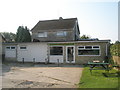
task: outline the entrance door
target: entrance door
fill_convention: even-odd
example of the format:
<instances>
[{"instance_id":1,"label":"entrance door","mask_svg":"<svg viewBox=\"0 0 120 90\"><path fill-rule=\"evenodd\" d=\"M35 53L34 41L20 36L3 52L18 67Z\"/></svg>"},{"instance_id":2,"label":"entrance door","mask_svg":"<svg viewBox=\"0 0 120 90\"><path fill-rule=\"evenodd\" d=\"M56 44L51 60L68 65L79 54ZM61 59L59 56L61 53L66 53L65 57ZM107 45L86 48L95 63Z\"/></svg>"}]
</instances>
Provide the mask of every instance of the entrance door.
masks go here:
<instances>
[{"instance_id":1,"label":"entrance door","mask_svg":"<svg viewBox=\"0 0 120 90\"><path fill-rule=\"evenodd\" d=\"M66 49L66 62L71 63L75 63L75 47L73 46L67 46Z\"/></svg>"}]
</instances>

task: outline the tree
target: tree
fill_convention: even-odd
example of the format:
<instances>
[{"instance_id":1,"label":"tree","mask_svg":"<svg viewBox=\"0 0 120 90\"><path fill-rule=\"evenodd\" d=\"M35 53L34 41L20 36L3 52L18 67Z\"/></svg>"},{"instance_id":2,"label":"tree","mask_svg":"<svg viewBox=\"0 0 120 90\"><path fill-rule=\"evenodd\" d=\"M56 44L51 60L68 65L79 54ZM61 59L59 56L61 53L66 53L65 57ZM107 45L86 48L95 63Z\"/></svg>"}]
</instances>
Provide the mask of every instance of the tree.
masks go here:
<instances>
[{"instance_id":1,"label":"tree","mask_svg":"<svg viewBox=\"0 0 120 90\"><path fill-rule=\"evenodd\" d=\"M16 34L15 34L11 32L0 32L5 38L6 42L15 42Z\"/></svg>"},{"instance_id":2,"label":"tree","mask_svg":"<svg viewBox=\"0 0 120 90\"><path fill-rule=\"evenodd\" d=\"M87 35L83 34L80 38L81 39L90 39L91 37Z\"/></svg>"},{"instance_id":3,"label":"tree","mask_svg":"<svg viewBox=\"0 0 120 90\"><path fill-rule=\"evenodd\" d=\"M115 44L119 44L120 42L120 41L117 40L115 43Z\"/></svg>"},{"instance_id":4,"label":"tree","mask_svg":"<svg viewBox=\"0 0 120 90\"><path fill-rule=\"evenodd\" d=\"M24 26L19 26L17 30L16 37L16 42L31 42L31 36L28 28L26 27L28 26L22 27Z\"/></svg>"}]
</instances>

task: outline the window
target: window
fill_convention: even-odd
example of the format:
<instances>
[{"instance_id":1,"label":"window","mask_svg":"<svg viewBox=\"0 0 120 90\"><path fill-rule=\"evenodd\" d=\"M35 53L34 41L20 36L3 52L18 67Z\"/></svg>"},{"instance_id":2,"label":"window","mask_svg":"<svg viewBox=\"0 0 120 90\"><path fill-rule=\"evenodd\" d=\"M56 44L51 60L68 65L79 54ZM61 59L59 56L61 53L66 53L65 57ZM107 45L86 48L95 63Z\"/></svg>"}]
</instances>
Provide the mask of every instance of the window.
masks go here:
<instances>
[{"instance_id":1,"label":"window","mask_svg":"<svg viewBox=\"0 0 120 90\"><path fill-rule=\"evenodd\" d=\"M100 47L98 46L79 46L78 49L78 55L82 55L80 56L84 55L86 56L93 55L100 55Z\"/></svg>"},{"instance_id":2,"label":"window","mask_svg":"<svg viewBox=\"0 0 120 90\"><path fill-rule=\"evenodd\" d=\"M10 47L6 47L6 49L10 49Z\"/></svg>"},{"instance_id":3,"label":"window","mask_svg":"<svg viewBox=\"0 0 120 90\"><path fill-rule=\"evenodd\" d=\"M93 46L93 49L99 49L99 46Z\"/></svg>"},{"instance_id":4,"label":"window","mask_svg":"<svg viewBox=\"0 0 120 90\"><path fill-rule=\"evenodd\" d=\"M65 31L58 31L56 35L62 37L62 36L66 36L67 34L67 32Z\"/></svg>"},{"instance_id":5,"label":"window","mask_svg":"<svg viewBox=\"0 0 120 90\"><path fill-rule=\"evenodd\" d=\"M50 55L63 55L63 47L50 47Z\"/></svg>"},{"instance_id":6,"label":"window","mask_svg":"<svg viewBox=\"0 0 120 90\"><path fill-rule=\"evenodd\" d=\"M15 47L11 47L11 49L15 49Z\"/></svg>"},{"instance_id":7,"label":"window","mask_svg":"<svg viewBox=\"0 0 120 90\"><path fill-rule=\"evenodd\" d=\"M92 46L85 46L85 49L92 49Z\"/></svg>"},{"instance_id":8,"label":"window","mask_svg":"<svg viewBox=\"0 0 120 90\"><path fill-rule=\"evenodd\" d=\"M38 35L38 37L47 37L47 32L39 32Z\"/></svg>"},{"instance_id":9,"label":"window","mask_svg":"<svg viewBox=\"0 0 120 90\"><path fill-rule=\"evenodd\" d=\"M27 49L27 47L25 46L21 46L20 49Z\"/></svg>"},{"instance_id":10,"label":"window","mask_svg":"<svg viewBox=\"0 0 120 90\"><path fill-rule=\"evenodd\" d=\"M80 49L84 49L84 46L79 46L78 48Z\"/></svg>"},{"instance_id":11,"label":"window","mask_svg":"<svg viewBox=\"0 0 120 90\"><path fill-rule=\"evenodd\" d=\"M5 48L7 49L11 50L10 49L14 50L15 48L15 46L10 46Z\"/></svg>"}]
</instances>

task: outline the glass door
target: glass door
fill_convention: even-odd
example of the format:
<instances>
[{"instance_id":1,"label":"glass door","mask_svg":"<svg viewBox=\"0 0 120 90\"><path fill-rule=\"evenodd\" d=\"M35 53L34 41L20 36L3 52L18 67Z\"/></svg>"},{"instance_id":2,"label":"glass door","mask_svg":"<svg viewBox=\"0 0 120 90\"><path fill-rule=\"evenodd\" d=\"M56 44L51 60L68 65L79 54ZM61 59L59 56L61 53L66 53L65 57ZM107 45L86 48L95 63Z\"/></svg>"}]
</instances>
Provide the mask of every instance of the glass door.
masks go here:
<instances>
[{"instance_id":1,"label":"glass door","mask_svg":"<svg viewBox=\"0 0 120 90\"><path fill-rule=\"evenodd\" d=\"M75 63L75 47L73 46L67 46L66 49L66 62L71 63Z\"/></svg>"}]
</instances>

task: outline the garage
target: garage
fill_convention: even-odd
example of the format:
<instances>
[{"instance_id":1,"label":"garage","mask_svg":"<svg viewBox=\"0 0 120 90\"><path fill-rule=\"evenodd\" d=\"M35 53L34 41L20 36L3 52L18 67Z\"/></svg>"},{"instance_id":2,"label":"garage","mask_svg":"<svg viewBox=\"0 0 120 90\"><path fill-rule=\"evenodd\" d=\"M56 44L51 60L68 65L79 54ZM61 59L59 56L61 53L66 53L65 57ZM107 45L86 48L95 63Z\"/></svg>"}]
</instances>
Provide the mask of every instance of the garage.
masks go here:
<instances>
[{"instance_id":1,"label":"garage","mask_svg":"<svg viewBox=\"0 0 120 90\"><path fill-rule=\"evenodd\" d=\"M17 59L18 61L31 62L46 62L44 61L48 58L47 55L47 43L39 43L35 42L37 43L20 43L18 44Z\"/></svg>"}]
</instances>

